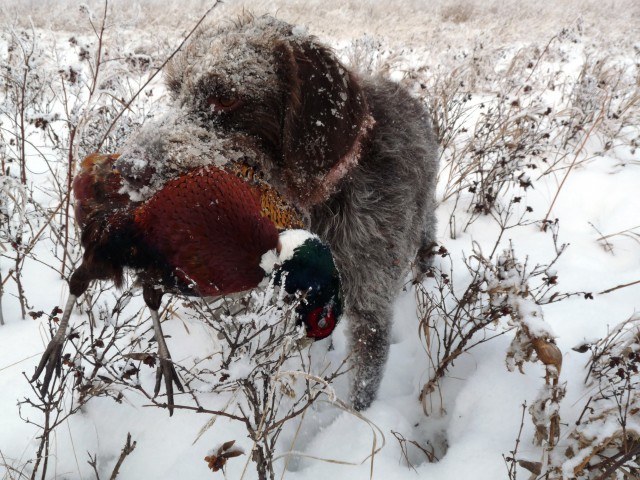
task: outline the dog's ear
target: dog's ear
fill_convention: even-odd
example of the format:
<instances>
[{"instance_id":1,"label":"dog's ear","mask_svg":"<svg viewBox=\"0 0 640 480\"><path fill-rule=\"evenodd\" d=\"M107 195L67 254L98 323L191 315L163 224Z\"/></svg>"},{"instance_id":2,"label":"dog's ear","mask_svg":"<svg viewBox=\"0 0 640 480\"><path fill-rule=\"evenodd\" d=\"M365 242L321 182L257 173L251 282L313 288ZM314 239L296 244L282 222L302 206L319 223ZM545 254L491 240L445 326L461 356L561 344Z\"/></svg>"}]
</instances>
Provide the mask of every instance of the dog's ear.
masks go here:
<instances>
[{"instance_id":1,"label":"dog's ear","mask_svg":"<svg viewBox=\"0 0 640 480\"><path fill-rule=\"evenodd\" d=\"M280 60L281 76L285 82L285 96L282 129L282 160L290 183L295 183L303 191L314 187L314 180L319 181L342 159L352 151L368 119L368 109L364 95L356 78L348 69L344 67L329 49L310 38L277 42L276 53Z\"/></svg>"}]
</instances>

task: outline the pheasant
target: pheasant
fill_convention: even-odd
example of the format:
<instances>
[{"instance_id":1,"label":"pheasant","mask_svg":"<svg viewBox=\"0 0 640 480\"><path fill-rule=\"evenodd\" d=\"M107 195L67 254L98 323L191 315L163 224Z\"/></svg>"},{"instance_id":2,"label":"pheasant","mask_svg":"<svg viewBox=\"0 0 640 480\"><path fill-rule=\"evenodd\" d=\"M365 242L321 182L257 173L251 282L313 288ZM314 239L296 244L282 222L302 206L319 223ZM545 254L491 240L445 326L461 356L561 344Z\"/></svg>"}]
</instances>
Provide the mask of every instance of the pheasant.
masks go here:
<instances>
[{"instance_id":1,"label":"pheasant","mask_svg":"<svg viewBox=\"0 0 640 480\"><path fill-rule=\"evenodd\" d=\"M342 311L340 279L329 248L314 235L301 229L299 215L283 201L278 193L258 177L250 167L235 162L223 167L207 165L176 173L146 199L134 202L124 190L124 177L119 170L118 155L105 155L94 153L84 159L73 184L76 220L81 230L81 241L84 251L82 263L69 278L70 293L57 331L45 351L33 376L33 382L45 371L40 390L44 396L54 372L60 375L62 349L72 309L78 297L82 295L93 280L110 280L121 287L125 267L134 270L143 288L143 298L150 310L157 342L159 363L154 393L158 395L163 377L171 416L173 412L173 384L183 391L162 332L158 311L164 293L172 292L201 297L223 295L255 288L268 274L276 274L287 293L308 292L298 308L299 319L306 327L307 336L316 339L324 338L332 332Z\"/></svg>"}]
</instances>

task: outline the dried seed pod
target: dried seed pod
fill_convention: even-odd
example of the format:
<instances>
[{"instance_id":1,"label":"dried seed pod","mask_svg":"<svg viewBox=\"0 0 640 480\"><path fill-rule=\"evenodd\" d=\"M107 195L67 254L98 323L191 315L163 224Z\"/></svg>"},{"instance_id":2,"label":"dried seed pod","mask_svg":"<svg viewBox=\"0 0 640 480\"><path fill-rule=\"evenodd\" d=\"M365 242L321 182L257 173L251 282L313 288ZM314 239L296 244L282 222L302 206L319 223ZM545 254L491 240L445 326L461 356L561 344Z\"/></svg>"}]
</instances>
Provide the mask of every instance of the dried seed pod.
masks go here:
<instances>
[{"instance_id":1,"label":"dried seed pod","mask_svg":"<svg viewBox=\"0 0 640 480\"><path fill-rule=\"evenodd\" d=\"M224 443L218 448L213 450L212 453L204 458L208 465L208 466L212 471L217 472L224 467L228 459L242 455L245 452L239 447L234 447L235 439Z\"/></svg>"},{"instance_id":2,"label":"dried seed pod","mask_svg":"<svg viewBox=\"0 0 640 480\"><path fill-rule=\"evenodd\" d=\"M532 339L532 344L538 357L543 364L555 366L559 374L562 364L562 354L559 348L553 343L547 339L539 337Z\"/></svg>"},{"instance_id":3,"label":"dried seed pod","mask_svg":"<svg viewBox=\"0 0 640 480\"><path fill-rule=\"evenodd\" d=\"M517 460L518 465L532 473L539 476L542 470L542 466L541 462L537 462L525 460Z\"/></svg>"}]
</instances>

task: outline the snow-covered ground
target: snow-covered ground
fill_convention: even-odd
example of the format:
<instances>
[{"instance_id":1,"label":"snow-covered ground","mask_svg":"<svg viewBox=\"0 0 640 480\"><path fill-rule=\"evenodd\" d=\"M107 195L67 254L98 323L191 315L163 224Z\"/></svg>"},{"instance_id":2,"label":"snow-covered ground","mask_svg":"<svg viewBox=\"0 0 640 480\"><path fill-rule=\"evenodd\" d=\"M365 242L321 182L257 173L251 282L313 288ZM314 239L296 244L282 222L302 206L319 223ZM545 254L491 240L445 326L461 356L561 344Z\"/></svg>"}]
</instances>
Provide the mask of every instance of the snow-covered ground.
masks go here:
<instances>
[{"instance_id":1,"label":"snow-covered ground","mask_svg":"<svg viewBox=\"0 0 640 480\"><path fill-rule=\"evenodd\" d=\"M617 422L600 401L585 405L599 394L596 383L585 384L589 354L572 348L605 337L615 325L639 314L640 275L640 4L633 0L600 2L558 1L552 6L533 1L308 1L229 2L212 10L209 22L231 21L244 7L303 25L334 48L344 61L366 71L380 72L406 85L432 109L444 149L438 188L438 241L448 251L436 257L434 278L426 278L418 291L409 283L396 302L393 345L377 401L360 417L321 397L306 413L285 424L277 443L275 469L277 478L480 479L516 478L508 459L519 437L516 458L558 467L553 476L570 478L579 462L568 450L616 441ZM3 479L32 478L45 415L24 399L39 403L28 381L49 338L47 314L34 318L27 312L49 312L65 303L67 287L59 272L63 260L69 266L81 256L72 228L68 240L63 225L70 133L76 126L75 161L96 147L113 116L180 42L212 3L192 1L109 2L102 46L98 40L105 4L91 1L86 8L71 1L4 0L0 5L0 154L2 160L0 218L0 306L5 325L0 327L0 472ZM120 388L118 402L108 395L92 399L54 429L46 446L46 478L107 478L112 474L128 434L138 443L120 466L119 478L258 478L249 453L253 446L242 423L189 410L179 410L171 417L134 388ZM495 269L502 252L509 247L524 269L529 288L503 297L527 311L510 322L504 315L477 332L422 403L418 397L443 357L437 353L438 334L426 341L424 293L450 310L459 304L481 256ZM529 407L545 394L545 374L554 368L535 361L524 363L523 373L509 371L505 363L513 338L524 326L554 337L563 358L559 381L567 393L559 402L560 433L557 448L537 444ZM177 301L164 325L176 363L190 366L213 355L219 346L210 329ZM132 105L102 150L114 150L142 122L162 112L168 102L160 77L155 77ZM316 372L339 363L348 352L344 321L331 339L311 346L311 363ZM132 338L150 338L148 313L137 293L122 316L137 319L118 341L124 347ZM624 436L631 445L639 437L637 372L629 377ZM229 459L224 472L212 473L203 459L221 443L234 439L246 454ZM112 289L92 295L97 328L112 328L119 318L109 313L119 295ZM464 333L472 311L486 319L491 282L487 280L467 303L478 306L457 319ZM239 413L235 396L206 393L200 384L205 409ZM433 309L428 320L436 333L446 331L442 308ZM27 315L23 321L15 271L16 251L21 252L19 271ZM21 202L20 139L24 138L26 200ZM147 367L139 371L139 383L150 392L155 372ZM347 380L343 375L332 383L338 398L347 399ZM64 396L62 415L74 407L78 392ZM96 77L95 60L98 50L105 58ZM530 473L519 465L516 477L526 479ZM77 310L72 319L79 323L88 315ZM575 431L578 420L592 430ZM535 323L526 309L538 311ZM242 375L243 364L229 374ZM447 294L450 284L459 301Z\"/></svg>"}]
</instances>

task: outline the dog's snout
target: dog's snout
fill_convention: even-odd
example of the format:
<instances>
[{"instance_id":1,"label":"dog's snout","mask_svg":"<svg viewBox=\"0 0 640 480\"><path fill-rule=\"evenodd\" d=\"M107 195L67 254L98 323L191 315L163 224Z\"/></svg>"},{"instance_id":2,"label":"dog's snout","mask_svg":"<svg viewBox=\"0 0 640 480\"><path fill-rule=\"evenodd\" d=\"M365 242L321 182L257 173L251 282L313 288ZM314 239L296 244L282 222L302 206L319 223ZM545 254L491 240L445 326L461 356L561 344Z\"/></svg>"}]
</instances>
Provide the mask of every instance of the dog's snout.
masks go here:
<instances>
[{"instance_id":1,"label":"dog's snout","mask_svg":"<svg viewBox=\"0 0 640 480\"><path fill-rule=\"evenodd\" d=\"M123 179L132 184L141 186L149 183L153 172L152 163L142 147L138 147L125 150L120 156L113 166L115 170L119 172Z\"/></svg>"}]
</instances>

